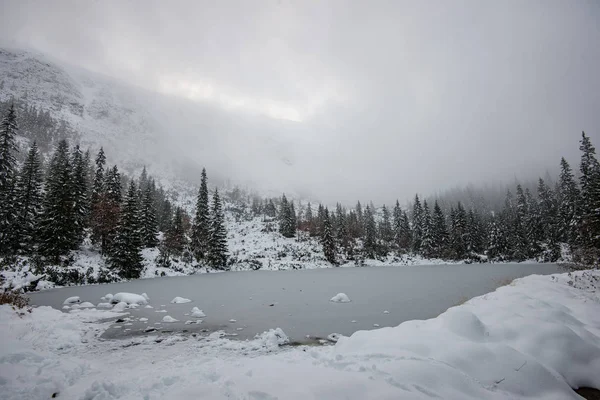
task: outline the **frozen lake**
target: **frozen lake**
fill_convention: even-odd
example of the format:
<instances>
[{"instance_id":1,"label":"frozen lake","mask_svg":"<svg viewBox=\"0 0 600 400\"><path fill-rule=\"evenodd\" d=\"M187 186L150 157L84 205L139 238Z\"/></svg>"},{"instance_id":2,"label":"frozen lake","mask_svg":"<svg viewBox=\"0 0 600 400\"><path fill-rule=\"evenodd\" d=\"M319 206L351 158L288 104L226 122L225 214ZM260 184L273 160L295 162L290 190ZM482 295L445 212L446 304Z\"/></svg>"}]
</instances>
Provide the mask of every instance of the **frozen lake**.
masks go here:
<instances>
[{"instance_id":1,"label":"frozen lake","mask_svg":"<svg viewBox=\"0 0 600 400\"><path fill-rule=\"evenodd\" d=\"M220 330L239 338L246 339L271 328L281 327L292 341L304 342L309 337L325 338L332 333L349 335L358 330L375 329L374 323L381 327L395 326L406 320L431 318L466 300L489 292L517 278L533 274L550 274L565 271L555 264L475 264L461 265L344 268L285 271L254 271L205 274L190 276L147 279L121 283L61 288L30 294L32 304L51 306L61 310L66 297L79 296L81 300L97 304L105 294L122 292L147 293L152 309L140 308L128 310L133 321L114 323L102 336L108 339L144 334L147 327L157 328L159 332L185 331L190 332L209 332ZM193 307L199 307L206 315L201 324L185 325L184 321L196 319L186 315ZM328 300L339 292L347 293L351 303L333 303ZM175 296L191 299L191 304L170 304ZM162 319L166 314L180 321L175 323L163 323ZM139 321L143 317L149 321Z\"/></svg>"}]
</instances>

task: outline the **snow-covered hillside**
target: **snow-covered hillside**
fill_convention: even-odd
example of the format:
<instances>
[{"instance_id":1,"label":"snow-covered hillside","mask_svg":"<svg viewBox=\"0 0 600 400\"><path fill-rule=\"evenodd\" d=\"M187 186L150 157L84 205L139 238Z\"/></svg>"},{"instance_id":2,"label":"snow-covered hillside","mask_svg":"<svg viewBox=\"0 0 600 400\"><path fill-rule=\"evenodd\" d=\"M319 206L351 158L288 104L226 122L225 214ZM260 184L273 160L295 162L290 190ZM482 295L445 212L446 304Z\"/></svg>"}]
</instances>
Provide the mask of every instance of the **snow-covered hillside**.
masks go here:
<instances>
[{"instance_id":1,"label":"snow-covered hillside","mask_svg":"<svg viewBox=\"0 0 600 400\"><path fill-rule=\"evenodd\" d=\"M66 121L80 136L82 147L96 150L103 146L109 162L118 164L120 168L131 174L138 174L144 165L163 184L178 181L197 183L202 165L211 171L212 182L219 184L228 181L250 185L259 182L268 184L259 189L276 193L285 190L291 174L296 172L298 158L295 147L286 142L283 135L299 129L294 123L231 113L215 107L153 92L118 81L112 78L58 62L45 55L26 51L0 48L0 100L17 99L50 113L53 118Z\"/></svg>"}]
</instances>

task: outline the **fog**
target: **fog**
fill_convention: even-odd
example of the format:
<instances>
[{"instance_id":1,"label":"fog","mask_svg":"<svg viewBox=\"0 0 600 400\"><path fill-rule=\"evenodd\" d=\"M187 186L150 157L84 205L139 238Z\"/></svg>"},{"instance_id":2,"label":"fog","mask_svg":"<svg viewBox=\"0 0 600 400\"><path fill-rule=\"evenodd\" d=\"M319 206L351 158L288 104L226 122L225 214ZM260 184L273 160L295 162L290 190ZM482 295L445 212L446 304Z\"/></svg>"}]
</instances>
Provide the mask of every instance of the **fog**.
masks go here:
<instances>
[{"instance_id":1,"label":"fog","mask_svg":"<svg viewBox=\"0 0 600 400\"><path fill-rule=\"evenodd\" d=\"M427 194L464 184L538 176L556 167L563 155L576 167L578 162L578 141L584 129L600 147L600 3L593 1L372 1L291 2L287 1L58 1L0 0L0 45L34 49L61 60L155 92L191 101L195 106L252 122L247 131L243 123L228 124L226 134L251 139L268 135L282 150L278 165L257 151L255 155L236 140L220 140L209 153L226 157L233 178L273 189L290 190L328 202L362 199L389 203L397 198L405 200L417 192ZM167 132L174 138L203 134L183 128ZM245 165L237 165L235 155L243 153Z\"/></svg>"}]
</instances>

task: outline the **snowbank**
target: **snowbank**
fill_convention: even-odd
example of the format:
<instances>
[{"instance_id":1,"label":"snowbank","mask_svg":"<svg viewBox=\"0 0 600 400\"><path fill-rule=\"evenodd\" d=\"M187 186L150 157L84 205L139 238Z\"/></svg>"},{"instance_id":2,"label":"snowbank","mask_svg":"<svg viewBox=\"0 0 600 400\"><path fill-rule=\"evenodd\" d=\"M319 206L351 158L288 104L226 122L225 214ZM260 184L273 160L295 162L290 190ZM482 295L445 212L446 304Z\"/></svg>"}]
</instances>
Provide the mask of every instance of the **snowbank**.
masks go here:
<instances>
[{"instance_id":1,"label":"snowbank","mask_svg":"<svg viewBox=\"0 0 600 400\"><path fill-rule=\"evenodd\" d=\"M173 304L182 304L191 302L191 300L186 298L180 297L176 297L170 302Z\"/></svg>"},{"instance_id":2,"label":"snowbank","mask_svg":"<svg viewBox=\"0 0 600 400\"><path fill-rule=\"evenodd\" d=\"M158 344L153 337L130 339L130 343L119 341L99 341L98 335L106 326L99 323L83 323L79 313L112 313L85 308L71 315L44 306L19 315L8 306L0 306L0 380L5 398L51 398L52 393L60 393L60 398L119 399L155 398L174 399L184 398L379 399L556 399L580 399L571 388L583 386L600 387L600 272L578 272L553 276L531 276L450 309L436 318L424 321L409 321L393 328L357 332L349 337L331 336L338 341L335 346L316 347L308 346L280 348L289 341L281 329L270 330L250 341L231 341L218 332L197 338L180 335L165 335Z\"/></svg>"},{"instance_id":3,"label":"snowbank","mask_svg":"<svg viewBox=\"0 0 600 400\"><path fill-rule=\"evenodd\" d=\"M110 299L111 303L117 303L124 302L128 304L140 304L144 305L147 304L148 300L147 296L131 293L122 292L116 294Z\"/></svg>"},{"instance_id":4,"label":"snowbank","mask_svg":"<svg viewBox=\"0 0 600 400\"><path fill-rule=\"evenodd\" d=\"M331 302L340 303L346 303L351 301L349 297L344 293L339 293L330 299Z\"/></svg>"}]
</instances>

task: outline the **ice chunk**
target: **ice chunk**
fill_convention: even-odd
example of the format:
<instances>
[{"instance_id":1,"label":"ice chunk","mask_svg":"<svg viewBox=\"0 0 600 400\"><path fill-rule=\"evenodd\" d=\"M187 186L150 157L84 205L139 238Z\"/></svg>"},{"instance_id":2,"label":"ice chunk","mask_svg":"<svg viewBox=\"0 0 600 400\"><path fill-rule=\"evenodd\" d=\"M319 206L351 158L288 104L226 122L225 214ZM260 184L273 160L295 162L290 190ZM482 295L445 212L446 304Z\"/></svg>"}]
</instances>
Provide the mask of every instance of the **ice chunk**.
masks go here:
<instances>
[{"instance_id":1,"label":"ice chunk","mask_svg":"<svg viewBox=\"0 0 600 400\"><path fill-rule=\"evenodd\" d=\"M344 293L338 293L338 294L331 298L330 300L331 302L340 303L346 303L351 301L349 297Z\"/></svg>"},{"instance_id":2,"label":"ice chunk","mask_svg":"<svg viewBox=\"0 0 600 400\"><path fill-rule=\"evenodd\" d=\"M127 303L123 302L120 302L116 304L112 309L114 311L120 312L124 311L127 307Z\"/></svg>"},{"instance_id":3,"label":"ice chunk","mask_svg":"<svg viewBox=\"0 0 600 400\"><path fill-rule=\"evenodd\" d=\"M231 323L235 323L238 321L234 319L230 319L229 322Z\"/></svg>"},{"instance_id":4,"label":"ice chunk","mask_svg":"<svg viewBox=\"0 0 600 400\"><path fill-rule=\"evenodd\" d=\"M388 314L391 313L387 310L384 310L383 313L384 314Z\"/></svg>"},{"instance_id":5,"label":"ice chunk","mask_svg":"<svg viewBox=\"0 0 600 400\"><path fill-rule=\"evenodd\" d=\"M163 317L162 321L166 323L171 323L178 322L178 320L168 315L167 315Z\"/></svg>"},{"instance_id":6,"label":"ice chunk","mask_svg":"<svg viewBox=\"0 0 600 400\"><path fill-rule=\"evenodd\" d=\"M95 305L90 302L81 302L83 303L75 304L71 307L76 308L95 308Z\"/></svg>"},{"instance_id":7,"label":"ice chunk","mask_svg":"<svg viewBox=\"0 0 600 400\"><path fill-rule=\"evenodd\" d=\"M63 304L69 304L80 303L80 297L78 296L72 296L74 297L70 297L64 300Z\"/></svg>"},{"instance_id":8,"label":"ice chunk","mask_svg":"<svg viewBox=\"0 0 600 400\"><path fill-rule=\"evenodd\" d=\"M140 320L138 321L144 322L148 321L148 318L143 317L138 319Z\"/></svg>"},{"instance_id":9,"label":"ice chunk","mask_svg":"<svg viewBox=\"0 0 600 400\"><path fill-rule=\"evenodd\" d=\"M191 311L191 316L197 318L202 318L206 317L205 313L197 307L193 307Z\"/></svg>"},{"instance_id":10,"label":"ice chunk","mask_svg":"<svg viewBox=\"0 0 600 400\"><path fill-rule=\"evenodd\" d=\"M111 302L114 303L124 302L128 304L147 304L148 299L142 295L131 293L122 292L116 294L112 297Z\"/></svg>"},{"instance_id":11,"label":"ice chunk","mask_svg":"<svg viewBox=\"0 0 600 400\"><path fill-rule=\"evenodd\" d=\"M182 304L191 302L191 300L186 298L180 297L176 297L170 302L173 304Z\"/></svg>"}]
</instances>

